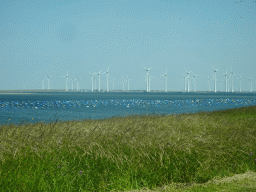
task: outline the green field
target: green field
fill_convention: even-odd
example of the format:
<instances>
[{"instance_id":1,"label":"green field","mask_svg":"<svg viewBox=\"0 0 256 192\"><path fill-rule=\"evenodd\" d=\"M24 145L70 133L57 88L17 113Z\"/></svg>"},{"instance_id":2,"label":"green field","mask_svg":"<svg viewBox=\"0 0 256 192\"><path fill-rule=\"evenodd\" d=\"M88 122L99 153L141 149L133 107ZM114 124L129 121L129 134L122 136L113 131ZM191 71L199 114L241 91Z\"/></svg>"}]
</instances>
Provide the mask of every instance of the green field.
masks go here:
<instances>
[{"instance_id":1,"label":"green field","mask_svg":"<svg viewBox=\"0 0 256 192\"><path fill-rule=\"evenodd\" d=\"M204 112L188 114L170 115L142 115L112 118L101 120L91 120L62 122L57 120L48 124L42 123L0 126L0 191L27 191L125 191L251 191L256 191L256 106L212 112Z\"/></svg>"}]
</instances>

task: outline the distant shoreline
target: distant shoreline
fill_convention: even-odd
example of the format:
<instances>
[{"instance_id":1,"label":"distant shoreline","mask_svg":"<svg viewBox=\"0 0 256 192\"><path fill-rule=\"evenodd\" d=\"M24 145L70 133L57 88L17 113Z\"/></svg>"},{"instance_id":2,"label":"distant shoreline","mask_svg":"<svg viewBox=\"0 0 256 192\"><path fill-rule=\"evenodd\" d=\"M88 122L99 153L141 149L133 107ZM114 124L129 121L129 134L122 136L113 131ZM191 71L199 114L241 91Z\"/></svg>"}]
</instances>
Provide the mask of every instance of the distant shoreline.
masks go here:
<instances>
[{"instance_id":1,"label":"distant shoreline","mask_svg":"<svg viewBox=\"0 0 256 192\"><path fill-rule=\"evenodd\" d=\"M31 93L1 93L0 91L0 95L3 94L33 94Z\"/></svg>"},{"instance_id":2,"label":"distant shoreline","mask_svg":"<svg viewBox=\"0 0 256 192\"><path fill-rule=\"evenodd\" d=\"M110 91L108 92L104 90L101 90L100 92L96 90L92 92L91 90L73 91L70 90L70 91L51 89L53 90L0 90L0 95L5 94L24 94L43 93L146 93L146 91L138 90L132 90L128 91L126 90L124 91L120 90ZM210 93L214 94L219 93L224 93L229 94L233 92L231 92L217 91L216 93L213 91L198 91L196 92L192 91L188 93L192 93L199 94L206 93L206 94ZM148 93L149 93L187 93L189 92L181 91L169 91L167 92L158 90L154 90L149 92ZM251 92L247 91L240 92L238 91L234 91L233 93L256 93L255 91Z\"/></svg>"}]
</instances>

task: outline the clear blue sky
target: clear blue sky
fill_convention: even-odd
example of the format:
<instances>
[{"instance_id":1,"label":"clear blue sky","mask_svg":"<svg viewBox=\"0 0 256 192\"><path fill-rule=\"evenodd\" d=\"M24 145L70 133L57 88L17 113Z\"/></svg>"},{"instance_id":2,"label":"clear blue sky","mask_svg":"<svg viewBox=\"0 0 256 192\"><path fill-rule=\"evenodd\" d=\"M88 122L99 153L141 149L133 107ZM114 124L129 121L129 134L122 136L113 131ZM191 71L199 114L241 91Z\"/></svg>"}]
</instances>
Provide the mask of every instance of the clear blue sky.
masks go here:
<instances>
[{"instance_id":1,"label":"clear blue sky","mask_svg":"<svg viewBox=\"0 0 256 192\"><path fill-rule=\"evenodd\" d=\"M256 2L249 0L237 3L233 0L121 0L5 0L0 0L0 90L29 89L42 89L42 77L47 89L47 74L50 78L50 89L65 89L66 81L64 77L69 70L69 79L80 78L80 88L85 89L91 89L90 75L88 71L93 72L106 71L109 64L110 77L115 79L115 89L122 89L122 76L130 78L130 90L137 90L146 89L145 78L145 71L141 65L148 68L153 67L149 72L155 78L151 80L151 90L165 90L165 81L163 75L167 69L168 81L168 90L181 92L184 88L183 78L184 68L199 75L196 80L197 90L208 90L208 77L213 78L213 66L218 69L217 76L218 81L222 80L222 90L224 90L224 73L233 71L237 76L234 76L235 90L238 90L239 76L242 75L242 90L249 91L250 87L249 78L253 77L253 90L256 90ZM101 88L106 90L106 74L102 74L101 79ZM214 81L211 81L211 90L213 90ZM71 88L71 81L68 86Z\"/></svg>"}]
</instances>

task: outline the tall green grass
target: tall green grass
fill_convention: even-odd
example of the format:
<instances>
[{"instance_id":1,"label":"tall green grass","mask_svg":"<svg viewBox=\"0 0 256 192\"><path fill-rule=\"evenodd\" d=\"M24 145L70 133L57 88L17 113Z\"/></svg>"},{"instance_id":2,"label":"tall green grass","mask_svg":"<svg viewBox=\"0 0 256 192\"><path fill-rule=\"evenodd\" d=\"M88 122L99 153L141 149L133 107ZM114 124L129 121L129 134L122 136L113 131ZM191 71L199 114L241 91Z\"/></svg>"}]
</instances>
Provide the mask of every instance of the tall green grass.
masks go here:
<instances>
[{"instance_id":1,"label":"tall green grass","mask_svg":"<svg viewBox=\"0 0 256 192\"><path fill-rule=\"evenodd\" d=\"M191 114L169 115L141 115L113 118L101 120L90 120L62 122L57 120L47 124L41 122L33 124L17 125L5 125L0 127L0 191L122 191L136 189L161 187L171 183L204 183L216 177L230 176L234 174L244 173L250 170L256 172L256 106L213 112L202 112Z\"/></svg>"}]
</instances>

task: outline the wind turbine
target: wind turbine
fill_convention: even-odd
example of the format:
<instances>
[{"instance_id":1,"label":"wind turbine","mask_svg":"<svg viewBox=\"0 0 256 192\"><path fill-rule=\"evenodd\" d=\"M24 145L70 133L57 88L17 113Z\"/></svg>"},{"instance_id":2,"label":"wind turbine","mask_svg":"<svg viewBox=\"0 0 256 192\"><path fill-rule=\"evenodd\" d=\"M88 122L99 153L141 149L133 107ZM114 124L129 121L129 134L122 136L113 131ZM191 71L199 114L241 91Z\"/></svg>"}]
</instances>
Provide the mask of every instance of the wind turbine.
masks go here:
<instances>
[{"instance_id":1,"label":"wind turbine","mask_svg":"<svg viewBox=\"0 0 256 192\"><path fill-rule=\"evenodd\" d=\"M183 73L184 81L184 92L186 92L186 77Z\"/></svg>"},{"instance_id":2,"label":"wind turbine","mask_svg":"<svg viewBox=\"0 0 256 192\"><path fill-rule=\"evenodd\" d=\"M164 75L165 79L165 92L167 92L167 69L165 73L165 74L160 77L163 77Z\"/></svg>"},{"instance_id":3,"label":"wind turbine","mask_svg":"<svg viewBox=\"0 0 256 192\"><path fill-rule=\"evenodd\" d=\"M146 85L147 89L147 93L149 90L149 73L148 72L152 67L148 69L145 68L145 66L141 65L143 66L146 71L146 77L147 85L146 83L147 87Z\"/></svg>"},{"instance_id":4,"label":"wind turbine","mask_svg":"<svg viewBox=\"0 0 256 192\"><path fill-rule=\"evenodd\" d=\"M103 73L107 73L107 92L109 91L109 87L108 84L109 80L108 82L109 74L108 73L109 67L108 65L108 68L106 72Z\"/></svg>"},{"instance_id":5,"label":"wind turbine","mask_svg":"<svg viewBox=\"0 0 256 192\"><path fill-rule=\"evenodd\" d=\"M220 80L220 83L221 91L222 93L222 88L221 84L222 80Z\"/></svg>"},{"instance_id":6,"label":"wind turbine","mask_svg":"<svg viewBox=\"0 0 256 192\"><path fill-rule=\"evenodd\" d=\"M79 84L79 78L76 78L75 81L77 81L77 91L81 90L80 89Z\"/></svg>"},{"instance_id":7,"label":"wind turbine","mask_svg":"<svg viewBox=\"0 0 256 192\"><path fill-rule=\"evenodd\" d=\"M94 78L94 74L93 74L89 72L91 76L91 83L92 81L91 89L93 93L93 86Z\"/></svg>"},{"instance_id":8,"label":"wind turbine","mask_svg":"<svg viewBox=\"0 0 256 192\"><path fill-rule=\"evenodd\" d=\"M231 89L232 87L232 92L234 92L233 87L233 75L235 75L231 69L232 82L232 86Z\"/></svg>"},{"instance_id":9,"label":"wind turbine","mask_svg":"<svg viewBox=\"0 0 256 192\"><path fill-rule=\"evenodd\" d=\"M49 78L49 76L46 72L48 83L48 91L50 89Z\"/></svg>"},{"instance_id":10,"label":"wind turbine","mask_svg":"<svg viewBox=\"0 0 256 192\"><path fill-rule=\"evenodd\" d=\"M248 79L251 81L251 87L250 92L252 92L252 78Z\"/></svg>"},{"instance_id":11,"label":"wind turbine","mask_svg":"<svg viewBox=\"0 0 256 192\"><path fill-rule=\"evenodd\" d=\"M100 91L100 74L102 70L101 68L101 70L98 74L99 78L99 93Z\"/></svg>"},{"instance_id":12,"label":"wind turbine","mask_svg":"<svg viewBox=\"0 0 256 192\"><path fill-rule=\"evenodd\" d=\"M96 79L97 81L96 77L97 76L94 76L94 86L96 91ZM98 74L98 73L94 72L94 75L99 75Z\"/></svg>"},{"instance_id":13,"label":"wind turbine","mask_svg":"<svg viewBox=\"0 0 256 192\"><path fill-rule=\"evenodd\" d=\"M153 76L149 76L149 93L151 91L150 86L150 81L152 77Z\"/></svg>"},{"instance_id":14,"label":"wind turbine","mask_svg":"<svg viewBox=\"0 0 256 192\"><path fill-rule=\"evenodd\" d=\"M62 77L66 77L66 91L68 91L68 72L66 76L62 76Z\"/></svg>"},{"instance_id":15,"label":"wind turbine","mask_svg":"<svg viewBox=\"0 0 256 192\"><path fill-rule=\"evenodd\" d=\"M214 69L213 67L214 73L214 77L215 81L214 88L214 92L216 92L216 80L217 82L216 76L216 72L220 69Z\"/></svg>"},{"instance_id":16,"label":"wind turbine","mask_svg":"<svg viewBox=\"0 0 256 192\"><path fill-rule=\"evenodd\" d=\"M210 81L214 79L210 79L208 75L208 77L209 89L209 93L210 91Z\"/></svg>"},{"instance_id":17,"label":"wind turbine","mask_svg":"<svg viewBox=\"0 0 256 192\"><path fill-rule=\"evenodd\" d=\"M227 74L227 70L225 74L224 73L225 77L225 92L229 91L227 89L227 77L228 79Z\"/></svg>"},{"instance_id":18,"label":"wind turbine","mask_svg":"<svg viewBox=\"0 0 256 192\"><path fill-rule=\"evenodd\" d=\"M194 84L194 90L195 88L194 92L196 92L196 81L195 80L196 76L197 76L199 75L195 75L193 72L193 78L194 76L193 80Z\"/></svg>"},{"instance_id":19,"label":"wind turbine","mask_svg":"<svg viewBox=\"0 0 256 192\"><path fill-rule=\"evenodd\" d=\"M230 75L228 76L227 77L227 86L228 84L227 88L227 92L229 92L229 79L231 75Z\"/></svg>"},{"instance_id":20,"label":"wind turbine","mask_svg":"<svg viewBox=\"0 0 256 192\"><path fill-rule=\"evenodd\" d=\"M128 92L129 90L129 81L133 79L128 79L128 75L127 74L127 79L126 80L128 84L127 87L128 85Z\"/></svg>"},{"instance_id":21,"label":"wind turbine","mask_svg":"<svg viewBox=\"0 0 256 192\"><path fill-rule=\"evenodd\" d=\"M189 86L189 82L190 78L189 75L192 71L189 72L184 68L187 74L188 84L188 93L190 91Z\"/></svg>"},{"instance_id":22,"label":"wind turbine","mask_svg":"<svg viewBox=\"0 0 256 192\"><path fill-rule=\"evenodd\" d=\"M240 81L240 94L241 92L241 74L239 79Z\"/></svg>"}]
</instances>

